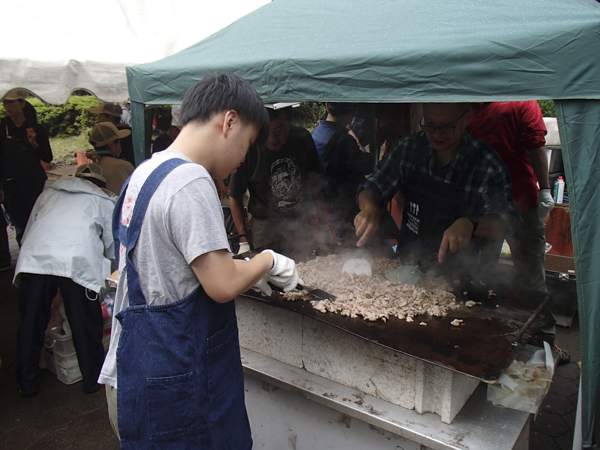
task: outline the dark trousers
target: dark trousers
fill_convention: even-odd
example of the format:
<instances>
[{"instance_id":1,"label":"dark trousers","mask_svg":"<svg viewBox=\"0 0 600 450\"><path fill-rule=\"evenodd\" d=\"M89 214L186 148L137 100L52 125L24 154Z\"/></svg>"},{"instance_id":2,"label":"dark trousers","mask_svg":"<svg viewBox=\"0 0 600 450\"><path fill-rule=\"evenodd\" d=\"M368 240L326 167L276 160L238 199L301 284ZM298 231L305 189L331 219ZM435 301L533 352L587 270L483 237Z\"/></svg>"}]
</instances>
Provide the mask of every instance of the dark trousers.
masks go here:
<instances>
[{"instance_id":1,"label":"dark trousers","mask_svg":"<svg viewBox=\"0 0 600 450\"><path fill-rule=\"evenodd\" d=\"M2 182L4 206L6 213L11 224L15 229L17 242L21 247L21 241L30 215L37 199L44 189L46 178L45 172L42 176L37 176L25 179L21 178L13 179L6 179Z\"/></svg>"},{"instance_id":2,"label":"dark trousers","mask_svg":"<svg viewBox=\"0 0 600 450\"><path fill-rule=\"evenodd\" d=\"M9 240L7 230L7 223L2 210L0 208L0 268L7 266L11 264L11 256L9 250Z\"/></svg>"},{"instance_id":3,"label":"dark trousers","mask_svg":"<svg viewBox=\"0 0 600 450\"><path fill-rule=\"evenodd\" d=\"M5 209L11 224L15 228L16 238L20 248L22 239L27 223L35 202L35 197L32 202L24 202L16 203L5 201Z\"/></svg>"},{"instance_id":4,"label":"dark trousers","mask_svg":"<svg viewBox=\"0 0 600 450\"><path fill-rule=\"evenodd\" d=\"M46 329L50 319L52 301L60 289L72 334L74 345L83 379L83 391L92 393L98 389L97 381L104 359L102 310L99 300L91 301L86 297L86 289L68 278L46 275L22 273L19 298L22 321L18 333L17 368L17 376L21 392L28 395L37 389L37 373ZM90 298L94 298L95 294L89 290Z\"/></svg>"}]
</instances>

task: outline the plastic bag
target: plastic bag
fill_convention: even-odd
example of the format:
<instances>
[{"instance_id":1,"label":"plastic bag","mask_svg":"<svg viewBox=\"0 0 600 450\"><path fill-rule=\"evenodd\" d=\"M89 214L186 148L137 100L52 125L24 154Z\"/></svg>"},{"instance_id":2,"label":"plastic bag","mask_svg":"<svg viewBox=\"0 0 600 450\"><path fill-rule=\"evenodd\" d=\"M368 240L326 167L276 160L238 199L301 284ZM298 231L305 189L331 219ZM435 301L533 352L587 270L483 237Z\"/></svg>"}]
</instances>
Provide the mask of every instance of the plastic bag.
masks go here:
<instances>
[{"instance_id":1,"label":"plastic bag","mask_svg":"<svg viewBox=\"0 0 600 450\"><path fill-rule=\"evenodd\" d=\"M499 379L497 384L488 384L487 399L495 405L499 405L509 408L536 414L543 400L549 389L552 380L554 369L554 362L550 346L545 342L545 348L534 352L527 362L515 360Z\"/></svg>"}]
</instances>

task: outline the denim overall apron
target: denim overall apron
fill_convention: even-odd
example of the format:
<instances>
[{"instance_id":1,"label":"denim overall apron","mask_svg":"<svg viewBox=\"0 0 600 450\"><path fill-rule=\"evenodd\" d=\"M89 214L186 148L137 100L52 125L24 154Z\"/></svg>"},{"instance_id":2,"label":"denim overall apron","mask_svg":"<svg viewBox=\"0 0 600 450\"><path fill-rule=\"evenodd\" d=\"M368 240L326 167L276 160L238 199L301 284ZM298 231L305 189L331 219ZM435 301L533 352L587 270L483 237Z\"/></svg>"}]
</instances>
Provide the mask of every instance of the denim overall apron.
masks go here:
<instances>
[{"instance_id":1,"label":"denim overall apron","mask_svg":"<svg viewBox=\"0 0 600 450\"><path fill-rule=\"evenodd\" d=\"M116 316L122 326L117 355L118 388L117 393L119 430L122 449L252 449L252 439L244 401L244 388L234 301L219 305L208 296L201 286L184 298L162 305L148 305L141 290L139 275L132 261L132 252L136 244L147 207L155 190L169 172L186 161L176 158L165 162L152 172L139 192L129 226L121 225L121 211L128 181L123 188L113 214L113 232L116 249L121 242L126 248L126 263L129 306Z\"/></svg>"},{"instance_id":2,"label":"denim overall apron","mask_svg":"<svg viewBox=\"0 0 600 450\"><path fill-rule=\"evenodd\" d=\"M433 259L437 256L445 230L453 224L457 219L469 215L464 199L465 182L471 173L478 158L475 154L467 169L456 173L456 179L450 184L435 180L427 175L423 175L415 171L409 174L403 188L403 194L405 202L398 249L401 256L412 259L417 263ZM424 155L422 160L417 163L417 167L428 164L427 159Z\"/></svg>"}]
</instances>

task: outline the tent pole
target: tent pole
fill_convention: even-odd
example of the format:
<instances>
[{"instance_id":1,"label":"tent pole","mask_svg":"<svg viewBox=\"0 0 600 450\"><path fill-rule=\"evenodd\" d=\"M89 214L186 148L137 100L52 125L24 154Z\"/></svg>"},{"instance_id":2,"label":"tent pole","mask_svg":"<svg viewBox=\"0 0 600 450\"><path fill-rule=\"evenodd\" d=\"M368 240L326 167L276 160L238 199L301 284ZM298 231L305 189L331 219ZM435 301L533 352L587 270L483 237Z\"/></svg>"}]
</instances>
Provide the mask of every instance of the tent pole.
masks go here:
<instances>
[{"instance_id":1,"label":"tent pole","mask_svg":"<svg viewBox=\"0 0 600 450\"><path fill-rule=\"evenodd\" d=\"M136 166L146 159L150 157L151 151L152 122L154 107L146 108L143 103L132 101L131 106L133 143Z\"/></svg>"}]
</instances>

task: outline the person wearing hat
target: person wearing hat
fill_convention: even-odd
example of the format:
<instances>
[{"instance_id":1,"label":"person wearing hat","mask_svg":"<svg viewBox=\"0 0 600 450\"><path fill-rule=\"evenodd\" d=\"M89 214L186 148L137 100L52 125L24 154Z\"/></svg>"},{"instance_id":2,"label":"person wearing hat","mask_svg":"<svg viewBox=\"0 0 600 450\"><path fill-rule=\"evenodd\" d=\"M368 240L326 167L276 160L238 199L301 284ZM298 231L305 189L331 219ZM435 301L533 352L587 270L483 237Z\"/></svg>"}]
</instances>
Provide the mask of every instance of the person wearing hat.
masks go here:
<instances>
[{"instance_id":1,"label":"person wearing hat","mask_svg":"<svg viewBox=\"0 0 600 450\"><path fill-rule=\"evenodd\" d=\"M101 387L97 382L104 359L102 310L98 297L105 280L111 273L111 264L114 259L114 246L111 230L112 214L117 198L104 188L106 181L103 170L99 165L90 163L78 167L75 177L65 176L57 180L41 194L33 209L24 235L15 270L14 284L19 288L19 307L22 319L17 338L17 377L21 395L33 395L37 390L38 367L46 329L50 316L52 301L60 288L69 325L72 331L73 341L83 379L83 391L91 394Z\"/></svg>"},{"instance_id":2,"label":"person wearing hat","mask_svg":"<svg viewBox=\"0 0 600 450\"><path fill-rule=\"evenodd\" d=\"M96 125L91 132L89 136L89 141L94 147L94 157L99 159L98 163L103 169L106 179L106 189L118 195L120 194L121 187L134 170L134 166L129 162L123 159L119 159L122 152L121 147L121 140L131 134L130 130L119 130L110 122L103 122Z\"/></svg>"},{"instance_id":3,"label":"person wearing hat","mask_svg":"<svg viewBox=\"0 0 600 450\"><path fill-rule=\"evenodd\" d=\"M121 158L125 159L135 166L135 160L131 135L131 129L129 125L121 122L122 108L119 104L113 103L101 103L96 107L89 108L89 112L93 114L98 114L98 123L112 123L117 129L130 131L130 135L126 136L121 142L121 149L122 147Z\"/></svg>"},{"instance_id":4,"label":"person wearing hat","mask_svg":"<svg viewBox=\"0 0 600 450\"><path fill-rule=\"evenodd\" d=\"M45 129L35 121L34 116L26 114L27 103L25 99L26 91L22 89L14 89L5 94L2 101L7 116L0 121L0 200L3 199L3 204L11 224L15 227L17 241L20 242L31 211L37 198L43 190L47 176L39 160L48 163L52 161L53 157L47 133Z\"/></svg>"}]
</instances>

